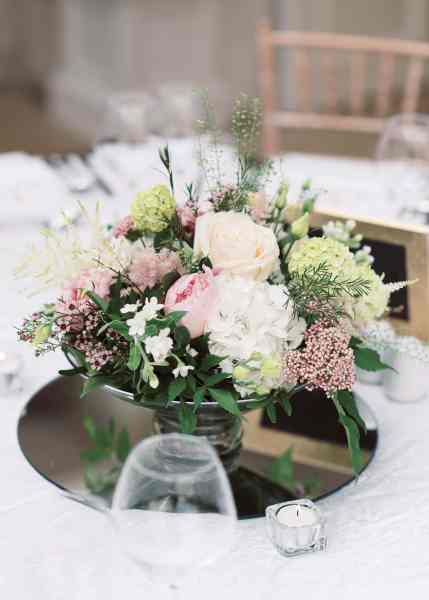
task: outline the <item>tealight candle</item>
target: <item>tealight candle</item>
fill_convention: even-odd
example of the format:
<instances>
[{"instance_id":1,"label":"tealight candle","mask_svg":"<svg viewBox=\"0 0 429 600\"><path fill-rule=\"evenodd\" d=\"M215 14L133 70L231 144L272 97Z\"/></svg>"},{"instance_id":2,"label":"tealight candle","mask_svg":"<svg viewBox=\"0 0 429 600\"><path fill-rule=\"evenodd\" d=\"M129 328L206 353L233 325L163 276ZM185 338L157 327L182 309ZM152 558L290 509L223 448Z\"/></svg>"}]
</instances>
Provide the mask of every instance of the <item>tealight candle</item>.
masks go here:
<instances>
[{"instance_id":1,"label":"tealight candle","mask_svg":"<svg viewBox=\"0 0 429 600\"><path fill-rule=\"evenodd\" d=\"M326 549L325 520L319 510L311 500L303 499L269 506L266 510L268 536L278 551L285 556L293 556Z\"/></svg>"}]
</instances>

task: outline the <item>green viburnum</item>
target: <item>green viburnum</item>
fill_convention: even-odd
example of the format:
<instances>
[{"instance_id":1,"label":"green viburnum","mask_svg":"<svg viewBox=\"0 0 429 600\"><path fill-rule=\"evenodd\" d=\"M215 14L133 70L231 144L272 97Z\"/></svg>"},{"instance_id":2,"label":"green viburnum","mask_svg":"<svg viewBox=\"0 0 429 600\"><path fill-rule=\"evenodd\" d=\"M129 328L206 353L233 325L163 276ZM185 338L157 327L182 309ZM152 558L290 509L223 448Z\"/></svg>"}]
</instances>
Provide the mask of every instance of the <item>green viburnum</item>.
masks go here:
<instances>
[{"instance_id":1,"label":"green viburnum","mask_svg":"<svg viewBox=\"0 0 429 600\"><path fill-rule=\"evenodd\" d=\"M175 213L176 209L176 202L166 185L157 185L144 192L140 192L133 201L130 212L137 229L150 233L158 233L167 228Z\"/></svg>"},{"instance_id":2,"label":"green viburnum","mask_svg":"<svg viewBox=\"0 0 429 600\"><path fill-rule=\"evenodd\" d=\"M384 284L382 278L367 264L360 264L355 266L353 273L356 277L360 277L368 281L370 285L369 292L356 300L353 304L353 313L354 319L360 322L367 322L381 317L387 309L390 297L390 292L389 287Z\"/></svg>"},{"instance_id":3,"label":"green viburnum","mask_svg":"<svg viewBox=\"0 0 429 600\"><path fill-rule=\"evenodd\" d=\"M335 276L342 276L347 275L348 278L355 269L355 263L353 255L345 245L335 240L327 238L311 238L298 241L294 246L290 254L288 261L289 272L301 274L308 268L313 268L324 263L331 274Z\"/></svg>"}]
</instances>

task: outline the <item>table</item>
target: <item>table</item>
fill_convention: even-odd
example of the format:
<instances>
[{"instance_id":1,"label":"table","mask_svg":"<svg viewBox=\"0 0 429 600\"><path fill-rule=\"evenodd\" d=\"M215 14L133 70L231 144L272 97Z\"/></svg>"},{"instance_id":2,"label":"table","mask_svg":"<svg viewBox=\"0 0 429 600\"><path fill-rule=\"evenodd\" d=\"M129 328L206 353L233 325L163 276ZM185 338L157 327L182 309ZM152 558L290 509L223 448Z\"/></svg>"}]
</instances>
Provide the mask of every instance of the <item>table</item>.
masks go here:
<instances>
[{"instance_id":1,"label":"table","mask_svg":"<svg viewBox=\"0 0 429 600\"><path fill-rule=\"evenodd\" d=\"M0 398L0 461L2 480L0 491L0 598L41 600L152 599L173 597L191 600L199 598L248 599L292 597L325 599L401 598L406 594L414 600L427 597L429 589L429 554L427 550L429 535L429 400L415 405L396 405L387 401L380 389L359 385L359 390L373 409L379 421L380 444L374 460L359 480L319 504L329 519L329 539L327 552L288 560L277 555L267 538L263 519L239 522L240 535L233 553L211 567L198 572L177 591L156 588L146 581L141 570L122 555L117 546L109 523L105 517L62 498L58 491L32 470L21 454L16 440L16 427L19 416L30 396L42 385L51 379L64 362L60 355L50 355L37 359L33 358L31 349L23 345L21 350L25 356L25 384L23 393ZM35 237L35 229L29 226L4 229L0 238L0 280L2 284L0 298L0 338L6 339L5 329L18 322L34 305L35 299L28 299L22 293L22 284L12 280L12 265L23 243Z\"/></svg>"}]
</instances>

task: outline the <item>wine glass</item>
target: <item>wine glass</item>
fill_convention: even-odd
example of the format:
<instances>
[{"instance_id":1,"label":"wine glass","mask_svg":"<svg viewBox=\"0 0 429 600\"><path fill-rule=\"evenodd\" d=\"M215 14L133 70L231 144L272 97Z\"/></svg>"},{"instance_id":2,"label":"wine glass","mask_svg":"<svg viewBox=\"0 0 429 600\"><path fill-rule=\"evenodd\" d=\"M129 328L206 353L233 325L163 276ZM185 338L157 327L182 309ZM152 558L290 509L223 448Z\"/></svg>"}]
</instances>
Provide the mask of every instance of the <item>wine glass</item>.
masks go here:
<instances>
[{"instance_id":1,"label":"wine glass","mask_svg":"<svg viewBox=\"0 0 429 600\"><path fill-rule=\"evenodd\" d=\"M101 144L105 142L119 142L127 144L139 144L145 142L148 136L152 132L154 125L153 120L156 113L155 108L155 101L153 97L144 91L129 91L120 93L113 94L107 99L105 111L97 137L97 144Z\"/></svg>"},{"instance_id":2,"label":"wine glass","mask_svg":"<svg viewBox=\"0 0 429 600\"><path fill-rule=\"evenodd\" d=\"M228 478L215 451L204 438L179 434L165 434L148 438L137 445L127 459L113 496L111 515L124 552L145 569L151 580L171 583L184 577L193 569L210 564L229 551L234 541L237 521L236 510Z\"/></svg>"},{"instance_id":3,"label":"wine glass","mask_svg":"<svg viewBox=\"0 0 429 600\"><path fill-rule=\"evenodd\" d=\"M158 93L161 108L164 116L163 123L160 133L167 138L183 138L192 137L195 133L195 126L196 122L201 116L201 111L200 100L196 92L195 84L186 82L168 82L159 86Z\"/></svg>"},{"instance_id":4,"label":"wine glass","mask_svg":"<svg viewBox=\"0 0 429 600\"><path fill-rule=\"evenodd\" d=\"M396 207L399 216L411 221L423 223L428 222L429 212L429 195L428 191L429 177L429 116L418 114L402 114L394 117L389 120L378 142L376 153L376 158L379 163L381 176L388 186L391 200Z\"/></svg>"}]
</instances>

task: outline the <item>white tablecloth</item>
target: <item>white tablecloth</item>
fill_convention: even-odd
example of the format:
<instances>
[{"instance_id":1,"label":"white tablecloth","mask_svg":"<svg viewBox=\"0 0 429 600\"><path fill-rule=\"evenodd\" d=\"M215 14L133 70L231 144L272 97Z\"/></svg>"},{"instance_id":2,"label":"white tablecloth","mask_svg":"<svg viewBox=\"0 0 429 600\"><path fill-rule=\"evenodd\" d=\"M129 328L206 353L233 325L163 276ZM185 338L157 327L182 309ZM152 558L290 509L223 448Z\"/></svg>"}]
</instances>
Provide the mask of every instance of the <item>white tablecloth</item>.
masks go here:
<instances>
[{"instance_id":1,"label":"white tablecloth","mask_svg":"<svg viewBox=\"0 0 429 600\"><path fill-rule=\"evenodd\" d=\"M386 400L381 390L360 385L359 389L376 414L379 422L380 443L374 460L357 484L351 485L319 504L329 518L329 539L327 552L287 560L277 555L267 538L263 519L239 522L240 536L233 552L212 567L199 571L176 591L159 588L147 582L141 570L121 554L106 517L62 498L57 490L39 476L28 464L19 450L16 434L17 420L27 401L36 390L54 376L64 359L54 355L34 359L29 348L22 344L21 352L25 353L25 387L23 393L0 398L0 599L39 600L152 599L174 597L192 600L202 598L245 599L295 598L324 599L401 598L406 594L413 599L427 598L429 590L429 400L416 405L395 405ZM12 345L10 327L34 307L35 299L25 298L21 292L22 284L12 281L12 265L23 244L35 234L32 228L5 229L0 237L1 320L0 325L0 344Z\"/></svg>"}]
</instances>

